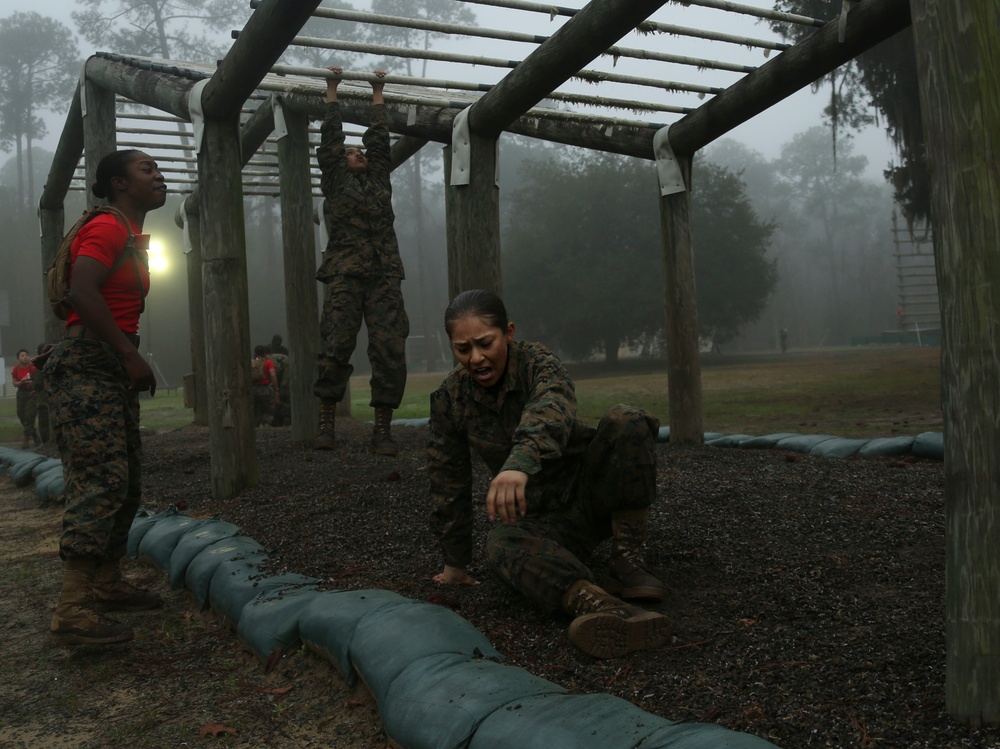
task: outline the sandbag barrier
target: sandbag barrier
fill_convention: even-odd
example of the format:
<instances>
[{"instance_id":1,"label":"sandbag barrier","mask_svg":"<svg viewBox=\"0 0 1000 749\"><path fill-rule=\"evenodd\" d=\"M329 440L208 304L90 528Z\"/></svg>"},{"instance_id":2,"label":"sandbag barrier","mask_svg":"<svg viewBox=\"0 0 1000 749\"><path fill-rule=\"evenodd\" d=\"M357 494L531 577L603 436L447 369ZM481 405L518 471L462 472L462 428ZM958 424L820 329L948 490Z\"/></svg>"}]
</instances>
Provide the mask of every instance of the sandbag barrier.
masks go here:
<instances>
[{"instance_id":1,"label":"sandbag barrier","mask_svg":"<svg viewBox=\"0 0 1000 749\"><path fill-rule=\"evenodd\" d=\"M360 678L376 700L385 733L396 748L553 749L591 747L603 749L764 749L775 745L757 737L710 724L671 721L645 711L626 700L606 694L571 694L561 687L508 664L481 631L447 607L411 599L387 590L319 590L319 580L294 573L270 575L262 570L269 557L261 545L221 518L195 519L170 508L155 515L140 509L129 534L127 556L151 563L167 574L172 588L187 587L198 605L223 618L236 633L238 640L263 663L274 663L281 654L301 644L328 660L351 686Z\"/></svg>"}]
</instances>

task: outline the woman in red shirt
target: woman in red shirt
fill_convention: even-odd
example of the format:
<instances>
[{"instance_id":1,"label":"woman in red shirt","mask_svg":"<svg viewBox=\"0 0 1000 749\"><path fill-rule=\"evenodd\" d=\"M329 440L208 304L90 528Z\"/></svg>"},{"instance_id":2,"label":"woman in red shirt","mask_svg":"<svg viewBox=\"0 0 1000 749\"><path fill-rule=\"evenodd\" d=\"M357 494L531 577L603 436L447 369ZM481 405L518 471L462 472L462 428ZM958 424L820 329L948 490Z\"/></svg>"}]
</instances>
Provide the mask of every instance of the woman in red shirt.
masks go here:
<instances>
[{"instance_id":1,"label":"woman in red shirt","mask_svg":"<svg viewBox=\"0 0 1000 749\"><path fill-rule=\"evenodd\" d=\"M148 362L138 353L138 324L149 282L148 258L140 240L146 212L164 206L167 187L155 161L142 151L124 150L107 155L98 166L92 192L122 214L100 213L81 228L71 247L70 312L66 321L66 336L50 354L44 368L52 418L66 483L60 553L63 563L63 588L49 628L55 638L66 644L115 643L133 638L132 629L103 616L102 611L150 609L163 604L158 595L133 586L121 577L119 562L125 555L128 533L140 503L142 483L138 393L155 392L156 380ZM115 263L121 253L130 253L123 263Z\"/></svg>"},{"instance_id":2,"label":"woman in red shirt","mask_svg":"<svg viewBox=\"0 0 1000 749\"><path fill-rule=\"evenodd\" d=\"M16 401L17 416L23 428L24 435L21 449L27 449L33 442L35 446L40 445L40 440L35 424L37 413L37 396L34 379L37 373L36 367L32 364L27 349L18 350L18 364L12 368L12 380L17 392Z\"/></svg>"}]
</instances>

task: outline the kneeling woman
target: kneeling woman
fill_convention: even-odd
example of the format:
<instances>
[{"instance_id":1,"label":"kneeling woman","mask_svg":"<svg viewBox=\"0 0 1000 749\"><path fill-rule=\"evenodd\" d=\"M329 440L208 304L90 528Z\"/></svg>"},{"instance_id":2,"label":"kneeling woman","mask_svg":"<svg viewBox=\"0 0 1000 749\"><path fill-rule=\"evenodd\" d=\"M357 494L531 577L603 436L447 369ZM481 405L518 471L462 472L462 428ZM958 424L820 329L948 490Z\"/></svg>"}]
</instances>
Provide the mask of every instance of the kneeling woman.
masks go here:
<instances>
[{"instance_id":1,"label":"kneeling woman","mask_svg":"<svg viewBox=\"0 0 1000 749\"><path fill-rule=\"evenodd\" d=\"M562 610L573 618L568 635L573 645L598 658L614 657L662 646L669 639L670 623L665 616L625 603L595 584L595 576L583 562L605 538L614 538L609 571L622 598L663 599L663 584L645 569L641 553L647 509L655 496L657 419L640 409L619 405L608 410L595 430L577 419L574 386L560 360L540 343L514 342L514 327L499 296L485 290L470 290L455 298L445 312L445 327L459 365L431 396L428 471L434 508L432 517L444 557L444 570L433 578L443 584L478 584L466 571L472 557L473 500L471 450L477 452L494 475L485 500L488 519L501 521L487 536L489 563L499 575L546 611Z\"/></svg>"}]
</instances>

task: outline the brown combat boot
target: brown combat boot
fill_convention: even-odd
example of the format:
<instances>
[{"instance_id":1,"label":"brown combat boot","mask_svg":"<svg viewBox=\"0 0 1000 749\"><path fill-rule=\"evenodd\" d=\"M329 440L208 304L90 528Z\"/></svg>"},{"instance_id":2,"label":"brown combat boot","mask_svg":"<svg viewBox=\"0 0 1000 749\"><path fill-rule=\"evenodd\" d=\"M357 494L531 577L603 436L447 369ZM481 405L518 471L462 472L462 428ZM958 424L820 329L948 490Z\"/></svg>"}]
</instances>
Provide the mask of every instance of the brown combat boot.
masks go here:
<instances>
[{"instance_id":1,"label":"brown combat boot","mask_svg":"<svg viewBox=\"0 0 1000 749\"><path fill-rule=\"evenodd\" d=\"M563 595L562 608L574 618L569 627L568 634L569 641L584 652L597 658L611 658L624 656L636 651L657 649L667 643L671 634L671 624L664 615L642 609L615 598L598 586L586 580L579 580Z\"/></svg>"},{"instance_id":2,"label":"brown combat boot","mask_svg":"<svg viewBox=\"0 0 1000 749\"><path fill-rule=\"evenodd\" d=\"M370 442L370 451L378 455L394 457L398 454L397 444L392 440L390 429L392 413L392 409L385 407L376 407L375 412L375 423Z\"/></svg>"},{"instance_id":3,"label":"brown combat boot","mask_svg":"<svg viewBox=\"0 0 1000 749\"><path fill-rule=\"evenodd\" d=\"M94 574L93 585L95 608L101 611L142 611L162 607L163 599L154 592L137 587L122 577L118 560L101 562Z\"/></svg>"},{"instance_id":4,"label":"brown combat boot","mask_svg":"<svg viewBox=\"0 0 1000 749\"><path fill-rule=\"evenodd\" d=\"M336 401L324 399L320 401L319 422L319 433L313 443L313 448L319 450L332 450L336 447L334 438L335 432Z\"/></svg>"},{"instance_id":5,"label":"brown combat boot","mask_svg":"<svg viewBox=\"0 0 1000 749\"><path fill-rule=\"evenodd\" d=\"M624 599L635 600L662 601L665 592L664 583L646 569L641 549L645 538L645 530L647 513L646 509L615 511L612 516L613 546L608 566L612 579L612 590Z\"/></svg>"},{"instance_id":6,"label":"brown combat boot","mask_svg":"<svg viewBox=\"0 0 1000 749\"><path fill-rule=\"evenodd\" d=\"M98 560L90 558L71 558L64 561L62 588L50 625L51 637L61 644L73 645L88 644L108 644L124 642L133 639L135 633L127 626L104 617L93 610L93 579Z\"/></svg>"}]
</instances>

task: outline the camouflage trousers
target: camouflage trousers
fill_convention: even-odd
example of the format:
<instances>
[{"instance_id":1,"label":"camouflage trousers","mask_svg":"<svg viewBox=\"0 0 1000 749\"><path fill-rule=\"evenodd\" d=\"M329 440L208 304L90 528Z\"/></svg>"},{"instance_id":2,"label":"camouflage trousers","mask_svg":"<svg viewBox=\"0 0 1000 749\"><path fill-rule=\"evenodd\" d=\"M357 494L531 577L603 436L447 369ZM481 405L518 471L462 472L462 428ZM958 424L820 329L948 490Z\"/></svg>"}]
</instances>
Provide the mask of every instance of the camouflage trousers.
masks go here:
<instances>
[{"instance_id":1,"label":"camouflage trousers","mask_svg":"<svg viewBox=\"0 0 1000 749\"><path fill-rule=\"evenodd\" d=\"M641 409L619 405L604 414L573 480L572 501L563 509L534 516L529 515L512 523L498 524L487 537L487 552L492 570L546 611L558 611L563 594L579 579L596 580L584 562L601 542L611 536L611 516L614 511L647 508L656 496L656 438L659 428L658 420Z\"/></svg>"},{"instance_id":2,"label":"camouflage trousers","mask_svg":"<svg viewBox=\"0 0 1000 749\"><path fill-rule=\"evenodd\" d=\"M382 276L366 277L336 275L326 287L320 327L321 350L318 356L318 371L313 393L320 399L342 401L353 367L350 363L363 318L368 332L368 356L371 367L371 407L397 408L401 402L406 382L405 344L409 331L409 322L403 304L400 279Z\"/></svg>"},{"instance_id":3,"label":"camouflage trousers","mask_svg":"<svg viewBox=\"0 0 1000 749\"><path fill-rule=\"evenodd\" d=\"M258 384L254 383L252 388L253 394L253 405L255 425L260 426L266 423L270 423L273 418L275 409L273 388L270 384Z\"/></svg>"},{"instance_id":4,"label":"camouflage trousers","mask_svg":"<svg viewBox=\"0 0 1000 749\"><path fill-rule=\"evenodd\" d=\"M138 394L130 389L122 357L101 341L73 338L63 340L52 353L45 366L46 383L52 423L63 466L65 486L62 534L60 540L60 555L63 559L74 557L121 558L125 553L129 531L141 500L141 446Z\"/></svg>"},{"instance_id":5,"label":"camouflage trousers","mask_svg":"<svg viewBox=\"0 0 1000 749\"><path fill-rule=\"evenodd\" d=\"M26 438L30 439L37 435L35 423L38 412L38 404L39 394L32 389L19 388L16 394L16 410L18 419L22 426L24 435Z\"/></svg>"}]
</instances>

